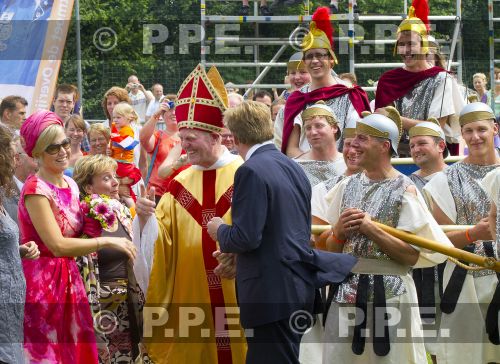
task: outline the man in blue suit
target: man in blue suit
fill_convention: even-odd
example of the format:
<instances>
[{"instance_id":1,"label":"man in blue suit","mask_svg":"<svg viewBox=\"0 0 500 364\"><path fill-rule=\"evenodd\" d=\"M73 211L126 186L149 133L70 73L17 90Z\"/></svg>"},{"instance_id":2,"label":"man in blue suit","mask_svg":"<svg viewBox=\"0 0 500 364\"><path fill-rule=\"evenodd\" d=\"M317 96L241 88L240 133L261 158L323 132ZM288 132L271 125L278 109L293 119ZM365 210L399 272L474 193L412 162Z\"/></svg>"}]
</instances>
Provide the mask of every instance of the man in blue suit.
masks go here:
<instances>
[{"instance_id":1,"label":"man in blue suit","mask_svg":"<svg viewBox=\"0 0 500 364\"><path fill-rule=\"evenodd\" d=\"M208 233L220 243L220 252L237 254L236 281L241 323L252 334L247 334L248 350L246 362L263 364L298 363L299 347L301 336L312 320L316 295L316 289L329 283L343 281L357 260L350 256L316 251L310 248L311 200L311 189L309 181L300 166L278 151L273 144L273 130L270 112L266 106L256 102L246 102L236 108L226 110L224 120L233 135L239 153L246 161L235 174L232 208L232 226L227 225L217 216L208 223Z\"/></svg>"}]
</instances>

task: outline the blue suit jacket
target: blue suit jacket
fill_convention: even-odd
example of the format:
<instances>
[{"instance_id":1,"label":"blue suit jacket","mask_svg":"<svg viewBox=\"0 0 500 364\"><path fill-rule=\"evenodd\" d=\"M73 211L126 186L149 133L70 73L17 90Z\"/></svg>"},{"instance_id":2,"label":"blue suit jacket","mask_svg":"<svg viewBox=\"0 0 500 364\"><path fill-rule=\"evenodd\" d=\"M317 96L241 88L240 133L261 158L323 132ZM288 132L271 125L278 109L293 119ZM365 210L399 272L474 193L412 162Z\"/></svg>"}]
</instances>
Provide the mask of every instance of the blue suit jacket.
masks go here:
<instances>
[{"instance_id":1,"label":"blue suit jacket","mask_svg":"<svg viewBox=\"0 0 500 364\"><path fill-rule=\"evenodd\" d=\"M218 231L218 239L222 252L238 253L236 279L238 300L242 326L246 328L254 327L288 318L297 310L313 311L315 295L315 289L330 283L341 282L349 273L356 260L353 256L316 251L310 248L311 211L311 186L301 167L280 152L272 145L264 145L257 149L251 157L236 171L232 204L232 216L233 226L221 225Z\"/></svg>"}]
</instances>

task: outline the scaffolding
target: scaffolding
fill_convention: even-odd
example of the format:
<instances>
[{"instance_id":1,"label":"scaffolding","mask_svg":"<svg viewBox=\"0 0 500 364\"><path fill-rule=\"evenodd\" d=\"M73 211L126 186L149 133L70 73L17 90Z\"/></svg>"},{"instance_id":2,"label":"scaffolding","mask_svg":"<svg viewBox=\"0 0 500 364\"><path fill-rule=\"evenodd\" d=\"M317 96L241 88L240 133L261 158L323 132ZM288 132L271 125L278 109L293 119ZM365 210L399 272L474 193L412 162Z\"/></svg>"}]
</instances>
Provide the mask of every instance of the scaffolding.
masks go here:
<instances>
[{"instance_id":1,"label":"scaffolding","mask_svg":"<svg viewBox=\"0 0 500 364\"><path fill-rule=\"evenodd\" d=\"M216 37L215 42L220 42L224 44L237 44L253 47L254 62L208 62L206 48L207 40L203 37L201 43L201 63L206 66L229 67L246 67L255 69L255 81L248 85L243 84L235 85L237 88L246 89L245 96L252 88L286 88L290 85L282 84L264 84L260 83L268 72L274 67L286 67L286 62L278 62L280 57L291 44L295 32L302 30L310 22L312 17L309 13L309 0L305 1L305 15L269 16L258 16L258 0L253 0L253 15L247 16L219 15L206 15L206 2L215 0L200 0L201 25L204 30L207 23L217 23L236 24L251 23L255 24L254 38L225 37ZM356 22L369 22L402 21L408 12L408 0L403 0L403 15L362 15L354 14L352 0L348 0L348 14L331 14L330 21L347 21L347 36L334 38L337 43L347 42L349 59L349 72L356 74L356 69L366 69L395 68L400 67L404 64L399 62L380 63L366 62L358 62L355 58L355 46L378 45L395 44L395 39L366 39L356 36L355 27ZM460 33L462 12L461 0L455 0L455 15L443 16L429 16L429 22L446 21L455 21L455 29L451 41L448 68L455 67L458 80L462 81L463 66L462 53L462 42ZM299 24L288 38L264 38L259 36L259 25L264 23L271 24L297 23ZM282 45L271 60L261 60L259 56L259 47L270 45ZM367 91L373 91L374 87L361 85ZM438 38L438 43L442 44L448 41ZM498 0L487 0L491 3ZM239 0L225 0L229 1L241 1ZM452 61L456 55L456 61Z\"/></svg>"},{"instance_id":2,"label":"scaffolding","mask_svg":"<svg viewBox=\"0 0 500 364\"><path fill-rule=\"evenodd\" d=\"M500 43L500 38L495 38L495 23L500 23L500 17L494 17L494 2L500 2L500 0L488 0L488 13L489 35L489 53L490 65L491 95L491 107L494 112L496 100L495 93L495 85L500 84L500 80L496 80L495 75L494 68L498 65L500 68L500 59L496 59L494 55L499 54L495 52L495 46Z\"/></svg>"}]
</instances>

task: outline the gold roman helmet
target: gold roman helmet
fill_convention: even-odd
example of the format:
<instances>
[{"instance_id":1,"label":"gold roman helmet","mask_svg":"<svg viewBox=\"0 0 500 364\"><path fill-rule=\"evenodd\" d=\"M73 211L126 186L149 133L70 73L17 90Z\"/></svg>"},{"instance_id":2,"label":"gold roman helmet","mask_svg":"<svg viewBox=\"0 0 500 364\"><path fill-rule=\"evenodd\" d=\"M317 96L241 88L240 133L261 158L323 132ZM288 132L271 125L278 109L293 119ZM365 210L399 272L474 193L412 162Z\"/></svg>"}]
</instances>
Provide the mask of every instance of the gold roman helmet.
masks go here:
<instances>
[{"instance_id":1,"label":"gold roman helmet","mask_svg":"<svg viewBox=\"0 0 500 364\"><path fill-rule=\"evenodd\" d=\"M329 124L332 125L337 126L337 131L335 136L338 141L341 136L341 131L336 117L331 108L326 105L324 101L321 100L308 107L302 112L301 117L305 124L305 120L318 116L328 117L331 119L326 119Z\"/></svg>"},{"instance_id":2,"label":"gold roman helmet","mask_svg":"<svg viewBox=\"0 0 500 364\"><path fill-rule=\"evenodd\" d=\"M422 40L422 53L426 55L429 51L429 44L428 40L429 32L429 22L428 24L429 6L426 0L413 0L412 5L409 9L408 17L401 22L398 28L397 33L397 39L399 39L400 32L407 31L411 31L415 33L419 34ZM397 41L394 49L394 53L396 54L397 46Z\"/></svg>"},{"instance_id":3,"label":"gold roman helmet","mask_svg":"<svg viewBox=\"0 0 500 364\"><path fill-rule=\"evenodd\" d=\"M428 121L424 121L417 124L409 129L409 135L410 139L417 136L426 136L437 137L445 141L446 141L444 132L441 127L439 122L435 117L429 117ZM449 151L445 143L445 149L443 153L443 157L445 158L449 155Z\"/></svg>"},{"instance_id":4,"label":"gold roman helmet","mask_svg":"<svg viewBox=\"0 0 500 364\"><path fill-rule=\"evenodd\" d=\"M343 129L343 134L344 140L348 138L354 138L356 134L356 127L357 121L353 119L350 119L346 124L344 130Z\"/></svg>"},{"instance_id":5,"label":"gold roman helmet","mask_svg":"<svg viewBox=\"0 0 500 364\"><path fill-rule=\"evenodd\" d=\"M330 11L328 7L318 7L314 14L313 14L309 32L303 39L301 46L303 54L310 49L327 49L329 52L335 64L339 64L333 49L333 28L330 21Z\"/></svg>"},{"instance_id":6,"label":"gold roman helmet","mask_svg":"<svg viewBox=\"0 0 500 364\"><path fill-rule=\"evenodd\" d=\"M305 65L303 61L303 53L301 52L297 52L292 55L287 63L287 71L289 72L294 71L301 70L305 69Z\"/></svg>"}]
</instances>

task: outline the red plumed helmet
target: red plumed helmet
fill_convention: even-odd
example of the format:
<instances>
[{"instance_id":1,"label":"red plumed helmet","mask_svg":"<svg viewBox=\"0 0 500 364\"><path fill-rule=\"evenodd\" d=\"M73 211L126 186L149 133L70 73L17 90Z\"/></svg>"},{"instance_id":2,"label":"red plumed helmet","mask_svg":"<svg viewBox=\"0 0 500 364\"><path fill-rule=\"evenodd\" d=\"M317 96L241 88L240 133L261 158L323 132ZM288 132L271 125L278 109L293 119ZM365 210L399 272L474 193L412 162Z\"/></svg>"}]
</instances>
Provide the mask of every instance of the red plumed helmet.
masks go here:
<instances>
[{"instance_id":1,"label":"red plumed helmet","mask_svg":"<svg viewBox=\"0 0 500 364\"><path fill-rule=\"evenodd\" d=\"M334 51L333 33L334 31L330 19L330 9L327 7L318 7L312 17L312 21L310 25L310 31L304 38L301 45L303 53L310 49L327 49L330 53L335 63L338 63Z\"/></svg>"},{"instance_id":2,"label":"red plumed helmet","mask_svg":"<svg viewBox=\"0 0 500 364\"><path fill-rule=\"evenodd\" d=\"M314 13L312 17L312 21L316 22L316 27L324 32L329 39L332 50L334 50L333 34L334 30L330 20L330 11L329 7L318 7Z\"/></svg>"},{"instance_id":3,"label":"red plumed helmet","mask_svg":"<svg viewBox=\"0 0 500 364\"><path fill-rule=\"evenodd\" d=\"M430 30L429 19L428 19L430 11L429 7L428 0L413 0L412 5L414 7L415 15L418 18L424 23L428 31Z\"/></svg>"}]
</instances>

